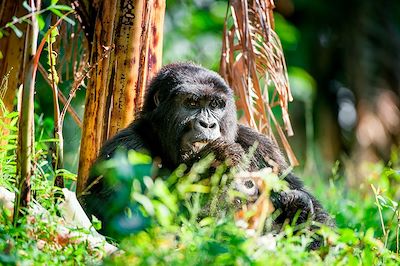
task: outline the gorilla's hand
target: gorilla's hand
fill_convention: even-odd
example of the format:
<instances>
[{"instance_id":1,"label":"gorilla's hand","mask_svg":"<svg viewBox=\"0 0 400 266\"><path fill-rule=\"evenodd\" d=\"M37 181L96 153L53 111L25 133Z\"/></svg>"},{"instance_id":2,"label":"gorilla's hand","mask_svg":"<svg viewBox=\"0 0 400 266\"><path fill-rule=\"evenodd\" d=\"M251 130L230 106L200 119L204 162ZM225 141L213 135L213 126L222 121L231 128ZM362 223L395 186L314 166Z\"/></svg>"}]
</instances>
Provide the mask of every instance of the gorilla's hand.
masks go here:
<instances>
[{"instance_id":1,"label":"gorilla's hand","mask_svg":"<svg viewBox=\"0 0 400 266\"><path fill-rule=\"evenodd\" d=\"M295 220L296 224L300 224L304 223L308 220L312 220L315 213L314 206L311 198L308 193L300 190L290 190L286 191L274 192L271 195L271 200L276 210L280 210L280 214L276 220L279 223L283 223L287 218L291 222Z\"/></svg>"},{"instance_id":2,"label":"gorilla's hand","mask_svg":"<svg viewBox=\"0 0 400 266\"><path fill-rule=\"evenodd\" d=\"M239 165L242 161L242 157L245 153L242 147L237 143L229 143L220 138L210 142L197 152L194 152L187 157L184 162L188 167L192 166L196 162L210 154L213 154L215 157L212 167L214 168L223 163L227 163L230 167L234 167Z\"/></svg>"}]
</instances>

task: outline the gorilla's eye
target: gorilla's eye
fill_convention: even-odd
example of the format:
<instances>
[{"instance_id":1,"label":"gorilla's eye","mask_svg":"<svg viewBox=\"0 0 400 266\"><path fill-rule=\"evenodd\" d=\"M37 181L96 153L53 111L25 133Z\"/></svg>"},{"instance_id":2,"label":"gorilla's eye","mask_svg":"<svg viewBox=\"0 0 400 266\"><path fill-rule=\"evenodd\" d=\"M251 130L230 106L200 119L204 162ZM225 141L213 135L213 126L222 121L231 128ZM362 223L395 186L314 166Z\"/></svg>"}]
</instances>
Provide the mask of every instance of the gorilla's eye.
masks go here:
<instances>
[{"instance_id":1,"label":"gorilla's eye","mask_svg":"<svg viewBox=\"0 0 400 266\"><path fill-rule=\"evenodd\" d=\"M219 108L224 108L225 106L225 102L222 100L212 100L209 105L210 107L210 108L214 109Z\"/></svg>"},{"instance_id":2,"label":"gorilla's eye","mask_svg":"<svg viewBox=\"0 0 400 266\"><path fill-rule=\"evenodd\" d=\"M185 102L185 105L188 107L194 108L199 106L199 100L198 100L194 98L189 98L191 99L187 99Z\"/></svg>"},{"instance_id":3,"label":"gorilla's eye","mask_svg":"<svg viewBox=\"0 0 400 266\"><path fill-rule=\"evenodd\" d=\"M214 100L210 102L209 106L214 109L218 107L218 102Z\"/></svg>"}]
</instances>

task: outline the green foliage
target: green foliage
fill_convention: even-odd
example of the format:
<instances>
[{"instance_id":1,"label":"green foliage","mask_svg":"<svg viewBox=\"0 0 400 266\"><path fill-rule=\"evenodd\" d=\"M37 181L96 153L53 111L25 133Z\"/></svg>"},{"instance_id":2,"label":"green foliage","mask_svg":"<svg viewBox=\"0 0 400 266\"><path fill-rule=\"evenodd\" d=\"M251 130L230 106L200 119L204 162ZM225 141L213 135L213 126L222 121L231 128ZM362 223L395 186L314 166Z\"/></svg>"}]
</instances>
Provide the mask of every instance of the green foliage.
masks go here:
<instances>
[{"instance_id":1,"label":"green foliage","mask_svg":"<svg viewBox=\"0 0 400 266\"><path fill-rule=\"evenodd\" d=\"M348 201L355 198L342 197L341 190L329 189L328 198L322 198L332 203L327 204L333 213L337 213L336 219L342 215L338 222L339 229L334 230L323 226L318 232L323 237L325 246L316 251L309 251L307 247L314 237L310 232L304 231L294 233L294 228L286 226L284 230L274 236L270 234L258 236L249 230L240 229L229 214L213 217L199 218L202 203L200 199L204 192L213 190L183 190L179 188L187 179L189 184L194 185L198 184L201 180L183 175L182 169L178 169L178 181L175 174L165 180L159 179L145 179L145 189L137 189L133 194L133 199L139 201L146 214L153 218L150 226L145 230L127 237L121 242L120 248L126 252L107 259L104 264L115 265L129 264L136 265L202 265L206 264L217 265L265 265L266 263L276 265L285 265L289 264L300 265L314 263L318 265L383 265L397 265L400 261L399 257L386 248L382 240L376 238L374 232L379 229L380 219L375 206L375 214L372 218L370 213L364 213L364 209L348 205L338 205L337 202ZM372 194L352 205L357 205L364 201L366 206L374 207L374 198ZM209 163L199 162L202 166L197 168L201 172ZM357 226L350 228L344 223L354 222ZM351 216L353 211L358 211L362 216ZM371 223L363 224L366 218L371 219ZM396 240L392 239L387 241L395 245ZM392 203L388 206L393 208L396 204ZM182 205L187 209L182 213ZM162 215L157 213L157 209L161 210ZM384 200L385 204L393 201ZM323 185L326 193L327 186ZM384 222L391 222L384 218ZM400 225L396 221L394 226ZM197 171L194 176L199 176ZM170 178L177 181L171 182Z\"/></svg>"},{"instance_id":2,"label":"green foliage","mask_svg":"<svg viewBox=\"0 0 400 266\"><path fill-rule=\"evenodd\" d=\"M0 101L0 160L0 186L11 188L13 183L15 183L16 169L16 154L15 152L17 148L17 136L18 114L17 112L8 113L5 108L2 102ZM8 132L8 134L3 134L3 132Z\"/></svg>"},{"instance_id":3,"label":"green foliage","mask_svg":"<svg viewBox=\"0 0 400 266\"><path fill-rule=\"evenodd\" d=\"M103 252L100 250L89 250L86 241L80 243L64 241L62 235L59 230L60 219L57 214L59 212L55 203L53 181L55 175L47 158L47 145L43 144L47 141L41 140L35 143L35 153L34 157L35 173L32 177L32 189L35 200L31 204L30 208L24 210L25 215L20 218L16 226L12 223L10 210L8 210L0 199L0 265L41 265L50 263L53 265L84 265L89 263L98 262L97 256ZM0 134L0 187L5 188L13 193L17 191L15 184L16 166L16 150L18 113L14 112L8 113L4 108L0 100L0 107L3 113L0 119L0 131L6 130L7 134ZM40 204L46 211L39 216L37 204ZM61 171L65 179L72 178L71 174L65 171Z\"/></svg>"},{"instance_id":4,"label":"green foliage","mask_svg":"<svg viewBox=\"0 0 400 266\"><path fill-rule=\"evenodd\" d=\"M336 171L330 185L319 184L316 191L320 193L319 197L337 219L338 230L322 227L318 232L323 237L325 246L316 251L308 251L307 247L313 236L307 231L296 232L288 224L281 232L259 236L252 231L239 228L229 213L222 212L211 217L203 214L204 200L208 195L215 196L219 199L216 207L220 209L224 202L220 200L220 191L213 189L212 184L224 184L224 168L217 169L216 174L207 182L200 177L209 166L214 157L209 157L200 162L186 175L184 165L166 177L152 178L156 173L149 156L132 152L126 157L119 157L103 166L115 178L113 182L124 182L127 188L126 194L119 199L128 199L135 207L125 213L126 217L131 218L140 212L146 227L132 232L120 242L119 247L123 251L104 259L103 263L107 265L202 265L206 264L217 265L285 265L289 264L298 265L308 264L325 265L397 265L400 261L397 255L384 246L396 251L395 228L400 225L393 217L398 205L390 198L399 186L389 186L390 190L384 193L380 192L375 195L371 193L361 196L360 192L350 188L345 191L338 180ZM38 169L32 181L33 190L37 200L48 212L40 216L34 213L33 208L26 210L26 215L21 218L17 228L10 222L8 210L1 206L0 227L0 264L24 264L41 265L51 262L52 265L82 265L100 263L99 255L105 255L101 249L90 250L86 242L63 241L58 231L59 220L57 207L54 203L54 189L50 180L54 173L49 172L49 167L42 150L35 157ZM7 138L6 151L2 149L0 154L1 170L0 185L14 192L15 157L16 113L5 114L12 122L6 124L12 134L1 137L3 141ZM376 184L396 181L400 177L393 164L381 168L379 173L382 180ZM381 234L381 220L377 205L381 208L382 218L387 234ZM102 225L94 218L94 226L98 228ZM71 173L65 172L65 176L71 176Z\"/></svg>"},{"instance_id":5,"label":"green foliage","mask_svg":"<svg viewBox=\"0 0 400 266\"><path fill-rule=\"evenodd\" d=\"M334 215L339 228L348 228L356 231L365 232L373 228L375 237L380 238L384 246L396 252L398 243L399 220L398 197L400 172L397 170L400 163L394 153L390 163L385 166L383 163L370 164L368 177L359 184L359 188L348 188L346 182L346 178L340 176L337 171L333 171L333 176L328 187L323 184L319 185L317 191L324 206L326 206L332 215Z\"/></svg>"},{"instance_id":6,"label":"green foliage","mask_svg":"<svg viewBox=\"0 0 400 266\"><path fill-rule=\"evenodd\" d=\"M51 1L51 4L46 7L43 6L41 10L32 12L32 7L25 1L23 2L23 6L29 13L26 15L19 18L14 16L11 22L6 23L4 26L0 28L0 40L5 34L6 36L10 33L7 32L7 28L11 29L18 38L22 37L24 33L17 26L18 24L25 23L30 23L29 19L34 15L38 21L40 31L43 30L46 24L42 16L42 14L50 11L56 15L70 24L75 25L74 21L67 16L72 13L73 9L69 6L65 5L57 5L58 0L56 1ZM66 11L67 13L63 15L62 11Z\"/></svg>"},{"instance_id":7,"label":"green foliage","mask_svg":"<svg viewBox=\"0 0 400 266\"><path fill-rule=\"evenodd\" d=\"M31 211L27 211L25 216L21 218L18 222L20 226L16 227L12 224L6 212L3 209L0 218L0 265L45 265L50 263L52 265L84 265L98 263L97 255L101 254L102 250L96 251L90 251L86 242L77 243L73 242L63 242L63 239L58 230L59 220L54 210L51 214L38 216ZM47 201L53 201L55 198L48 198Z\"/></svg>"}]
</instances>

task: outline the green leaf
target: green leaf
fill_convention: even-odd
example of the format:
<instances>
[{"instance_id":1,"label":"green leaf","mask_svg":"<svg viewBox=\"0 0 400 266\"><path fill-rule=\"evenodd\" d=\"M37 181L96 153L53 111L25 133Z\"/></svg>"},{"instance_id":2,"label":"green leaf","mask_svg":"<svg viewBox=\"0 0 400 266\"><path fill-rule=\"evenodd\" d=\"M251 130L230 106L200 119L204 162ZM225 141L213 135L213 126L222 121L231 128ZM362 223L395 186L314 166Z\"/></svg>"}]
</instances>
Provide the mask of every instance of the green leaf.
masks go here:
<instances>
[{"instance_id":1,"label":"green leaf","mask_svg":"<svg viewBox=\"0 0 400 266\"><path fill-rule=\"evenodd\" d=\"M355 232L353 230L346 228L342 230L340 230L340 234L339 241L342 242L349 244L353 244L358 243L358 239Z\"/></svg>"},{"instance_id":2,"label":"green leaf","mask_svg":"<svg viewBox=\"0 0 400 266\"><path fill-rule=\"evenodd\" d=\"M3 59L3 54L0 50L0 59Z\"/></svg>"},{"instance_id":3,"label":"green leaf","mask_svg":"<svg viewBox=\"0 0 400 266\"><path fill-rule=\"evenodd\" d=\"M152 216L155 212L154 207L150 199L144 195L137 193L133 193L132 197L133 197L134 200L141 204L147 213L148 214Z\"/></svg>"},{"instance_id":4,"label":"green leaf","mask_svg":"<svg viewBox=\"0 0 400 266\"><path fill-rule=\"evenodd\" d=\"M205 193L209 193L210 191L210 187L205 185L197 184L191 184L186 187L186 192L190 192Z\"/></svg>"},{"instance_id":5,"label":"green leaf","mask_svg":"<svg viewBox=\"0 0 400 266\"><path fill-rule=\"evenodd\" d=\"M154 183L153 192L160 200L163 203L172 211L176 213L178 210L176 195L173 195L169 190L165 183L165 182L160 179L156 179Z\"/></svg>"},{"instance_id":6,"label":"green leaf","mask_svg":"<svg viewBox=\"0 0 400 266\"><path fill-rule=\"evenodd\" d=\"M131 149L128 153L128 159L130 163L134 165L143 164L151 164L152 162L151 156L145 154L132 150Z\"/></svg>"},{"instance_id":7,"label":"green leaf","mask_svg":"<svg viewBox=\"0 0 400 266\"><path fill-rule=\"evenodd\" d=\"M54 8L61 11L71 11L74 9L70 7L71 6L61 5L52 5L52 8Z\"/></svg>"},{"instance_id":8,"label":"green leaf","mask_svg":"<svg viewBox=\"0 0 400 266\"><path fill-rule=\"evenodd\" d=\"M159 223L163 226L169 226L172 222L172 216L170 210L163 204L156 200L153 200L153 205L155 208L155 214Z\"/></svg>"},{"instance_id":9,"label":"green leaf","mask_svg":"<svg viewBox=\"0 0 400 266\"><path fill-rule=\"evenodd\" d=\"M38 20L38 25L40 30L43 30L45 26L46 25L44 20L42 16L38 14L36 16L37 22Z\"/></svg>"},{"instance_id":10,"label":"green leaf","mask_svg":"<svg viewBox=\"0 0 400 266\"><path fill-rule=\"evenodd\" d=\"M92 214L92 223L93 227L97 230L101 229L102 225L101 221L94 216Z\"/></svg>"},{"instance_id":11,"label":"green leaf","mask_svg":"<svg viewBox=\"0 0 400 266\"><path fill-rule=\"evenodd\" d=\"M26 2L28 1L24 1L22 4L25 9L29 12L33 11L32 10L31 6Z\"/></svg>"},{"instance_id":12,"label":"green leaf","mask_svg":"<svg viewBox=\"0 0 400 266\"><path fill-rule=\"evenodd\" d=\"M49 10L53 13L67 22L72 25L75 25L75 22L67 16L63 16L65 15L58 10L59 9L50 8Z\"/></svg>"},{"instance_id":13,"label":"green leaf","mask_svg":"<svg viewBox=\"0 0 400 266\"><path fill-rule=\"evenodd\" d=\"M14 24L8 23L6 26L10 27L14 32L18 38L21 38L23 36L23 32L17 28Z\"/></svg>"},{"instance_id":14,"label":"green leaf","mask_svg":"<svg viewBox=\"0 0 400 266\"><path fill-rule=\"evenodd\" d=\"M52 37L55 37L59 35L59 31L57 27L54 27L51 31L51 33L50 33ZM55 41L54 39L53 44Z\"/></svg>"}]
</instances>

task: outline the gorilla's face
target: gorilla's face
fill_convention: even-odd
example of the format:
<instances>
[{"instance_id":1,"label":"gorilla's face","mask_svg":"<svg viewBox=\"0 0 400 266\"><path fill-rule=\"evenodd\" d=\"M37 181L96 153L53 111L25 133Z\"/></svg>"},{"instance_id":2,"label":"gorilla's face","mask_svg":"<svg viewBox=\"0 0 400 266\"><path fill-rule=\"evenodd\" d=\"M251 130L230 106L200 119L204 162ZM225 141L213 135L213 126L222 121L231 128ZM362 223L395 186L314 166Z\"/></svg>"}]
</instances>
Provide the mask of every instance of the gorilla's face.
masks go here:
<instances>
[{"instance_id":1,"label":"gorilla's face","mask_svg":"<svg viewBox=\"0 0 400 266\"><path fill-rule=\"evenodd\" d=\"M183 92L176 96L177 106L177 115L181 116L182 126L182 132L180 132L180 138L179 142L182 155L191 152L196 152L210 142L218 138L223 137L221 130L223 118L227 115L225 109L227 100L225 94L218 92L212 92L215 88L199 87L195 89L198 93L194 94L192 88L190 93Z\"/></svg>"},{"instance_id":2,"label":"gorilla's face","mask_svg":"<svg viewBox=\"0 0 400 266\"><path fill-rule=\"evenodd\" d=\"M191 154L198 151L208 143L219 138L227 142L234 142L236 137L237 127L236 110L232 91L218 74L195 65L181 64L169 65L161 70L151 83L144 107L144 114L151 113L150 121L153 121L153 127L157 129L159 140L166 155L173 160L173 163L179 163L186 157Z\"/></svg>"}]
</instances>

